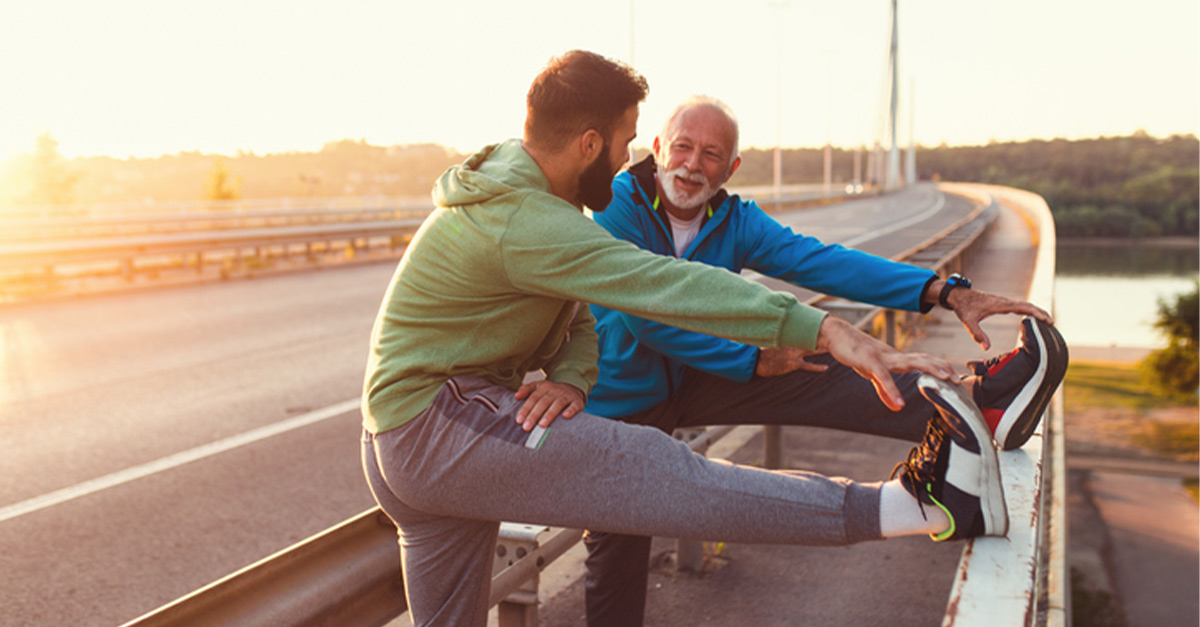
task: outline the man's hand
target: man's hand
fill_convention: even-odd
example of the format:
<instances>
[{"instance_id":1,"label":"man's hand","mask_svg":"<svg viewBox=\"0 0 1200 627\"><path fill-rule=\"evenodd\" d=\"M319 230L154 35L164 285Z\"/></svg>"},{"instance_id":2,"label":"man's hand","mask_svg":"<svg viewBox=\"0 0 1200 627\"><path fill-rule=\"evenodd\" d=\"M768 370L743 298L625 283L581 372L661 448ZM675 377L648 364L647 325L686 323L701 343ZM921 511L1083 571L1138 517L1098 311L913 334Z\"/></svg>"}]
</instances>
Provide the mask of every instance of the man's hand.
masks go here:
<instances>
[{"instance_id":1,"label":"man's hand","mask_svg":"<svg viewBox=\"0 0 1200 627\"><path fill-rule=\"evenodd\" d=\"M1016 314L1032 316L1049 324L1053 324L1053 320L1047 312L1029 302L1007 298L999 295L981 291L960 288L952 290L946 299L971 336L985 351L991 348L990 339L980 326L981 321L993 315L1002 314Z\"/></svg>"},{"instance_id":2,"label":"man's hand","mask_svg":"<svg viewBox=\"0 0 1200 627\"><path fill-rule=\"evenodd\" d=\"M828 365L811 363L806 360L807 356L818 354L817 351L812 351L796 348L781 347L777 348L760 348L755 374L762 377L770 377L782 375L798 370L804 370L810 372L823 372L828 369Z\"/></svg>"},{"instance_id":3,"label":"man's hand","mask_svg":"<svg viewBox=\"0 0 1200 627\"><path fill-rule=\"evenodd\" d=\"M536 425L547 428L560 414L566 420L583 410L586 404L584 392L569 384L542 380L522 385L515 394L516 400L526 400L516 414L516 422L520 424L523 430L529 431Z\"/></svg>"},{"instance_id":4,"label":"man's hand","mask_svg":"<svg viewBox=\"0 0 1200 627\"><path fill-rule=\"evenodd\" d=\"M902 353L862 332L840 318L830 315L822 321L817 340L817 351L828 351L837 361L852 368L860 375L872 382L878 395L888 408L896 412L904 406L904 401L890 373L916 370L927 373L941 379L952 381L957 380L950 364L941 359L920 353Z\"/></svg>"}]
</instances>

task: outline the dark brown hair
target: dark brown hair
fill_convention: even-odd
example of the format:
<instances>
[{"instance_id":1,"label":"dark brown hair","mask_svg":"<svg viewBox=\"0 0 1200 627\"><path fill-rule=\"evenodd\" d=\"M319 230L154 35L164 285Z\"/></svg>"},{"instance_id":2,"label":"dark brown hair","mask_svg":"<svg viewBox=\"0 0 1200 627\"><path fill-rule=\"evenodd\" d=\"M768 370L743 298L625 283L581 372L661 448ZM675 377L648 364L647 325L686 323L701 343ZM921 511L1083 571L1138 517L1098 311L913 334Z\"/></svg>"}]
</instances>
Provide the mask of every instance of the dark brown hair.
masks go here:
<instances>
[{"instance_id":1,"label":"dark brown hair","mask_svg":"<svg viewBox=\"0 0 1200 627\"><path fill-rule=\"evenodd\" d=\"M544 70L534 80L527 94L527 115L525 125L525 140L552 150L561 149L569 140L590 129L595 129L608 141L618 120L629 108L643 101L648 91L646 80L629 66L588 51L574 50L552 59Z\"/></svg>"}]
</instances>

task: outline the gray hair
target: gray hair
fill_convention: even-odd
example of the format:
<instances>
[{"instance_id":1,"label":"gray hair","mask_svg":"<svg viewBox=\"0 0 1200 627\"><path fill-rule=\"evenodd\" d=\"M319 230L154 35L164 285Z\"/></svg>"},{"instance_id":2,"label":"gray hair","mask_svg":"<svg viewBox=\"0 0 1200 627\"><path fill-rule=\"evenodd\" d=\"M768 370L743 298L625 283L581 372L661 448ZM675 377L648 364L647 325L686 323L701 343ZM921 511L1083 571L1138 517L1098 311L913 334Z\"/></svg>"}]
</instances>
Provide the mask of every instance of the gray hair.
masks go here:
<instances>
[{"instance_id":1,"label":"gray hair","mask_svg":"<svg viewBox=\"0 0 1200 627\"><path fill-rule=\"evenodd\" d=\"M706 107L717 111L726 117L733 127L733 144L729 162L730 168L739 156L739 122L733 110L721 100L707 95L692 95L675 107L664 123L660 133L660 138L666 138L674 129L676 123L683 112L689 109L699 107Z\"/></svg>"}]
</instances>

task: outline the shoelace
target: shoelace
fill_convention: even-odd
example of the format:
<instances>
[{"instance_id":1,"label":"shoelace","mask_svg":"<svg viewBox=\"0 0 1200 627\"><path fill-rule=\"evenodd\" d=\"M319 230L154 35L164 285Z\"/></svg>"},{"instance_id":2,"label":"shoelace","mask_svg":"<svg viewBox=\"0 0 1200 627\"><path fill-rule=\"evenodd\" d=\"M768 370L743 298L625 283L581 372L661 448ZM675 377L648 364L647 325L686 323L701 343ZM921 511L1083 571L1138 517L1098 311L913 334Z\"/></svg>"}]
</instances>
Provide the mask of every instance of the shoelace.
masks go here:
<instances>
[{"instance_id":1,"label":"shoelace","mask_svg":"<svg viewBox=\"0 0 1200 627\"><path fill-rule=\"evenodd\" d=\"M927 492L925 486L934 482L934 468L937 458L937 451L941 449L944 441L948 436L940 421L935 419L929 423L926 434L921 444L911 449L906 459L895 466L888 479L896 478L898 472L902 472L900 479L902 483L917 500L922 514L923 519L927 520L924 504L924 500L920 495Z\"/></svg>"},{"instance_id":2,"label":"shoelace","mask_svg":"<svg viewBox=\"0 0 1200 627\"><path fill-rule=\"evenodd\" d=\"M981 408L988 407L1001 403L1007 404L1002 400L1005 396L1013 394L1011 376L1004 381L1002 389L996 389L994 378L998 375L1014 360L1020 358L1023 351L1021 346L1007 353L995 356L985 361L976 361L968 362L968 368L979 377L979 384L973 389L973 399Z\"/></svg>"}]
</instances>

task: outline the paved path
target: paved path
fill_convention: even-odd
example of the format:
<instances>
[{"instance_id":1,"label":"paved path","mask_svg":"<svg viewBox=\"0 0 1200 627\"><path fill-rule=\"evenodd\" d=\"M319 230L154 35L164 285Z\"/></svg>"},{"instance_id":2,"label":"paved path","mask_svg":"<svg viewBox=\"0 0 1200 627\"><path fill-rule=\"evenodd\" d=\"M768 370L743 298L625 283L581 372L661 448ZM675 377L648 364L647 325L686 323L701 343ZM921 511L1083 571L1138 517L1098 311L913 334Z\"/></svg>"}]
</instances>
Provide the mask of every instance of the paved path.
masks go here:
<instances>
[{"instance_id":1,"label":"paved path","mask_svg":"<svg viewBox=\"0 0 1200 627\"><path fill-rule=\"evenodd\" d=\"M1129 627L1148 627L1200 625L1200 603L1197 598L1200 587L1200 549L1197 532L1200 527L1200 510L1176 479L1096 471L1089 482L1094 502L1107 528L1112 545L1112 559L1118 596L1124 607Z\"/></svg>"}]
</instances>

